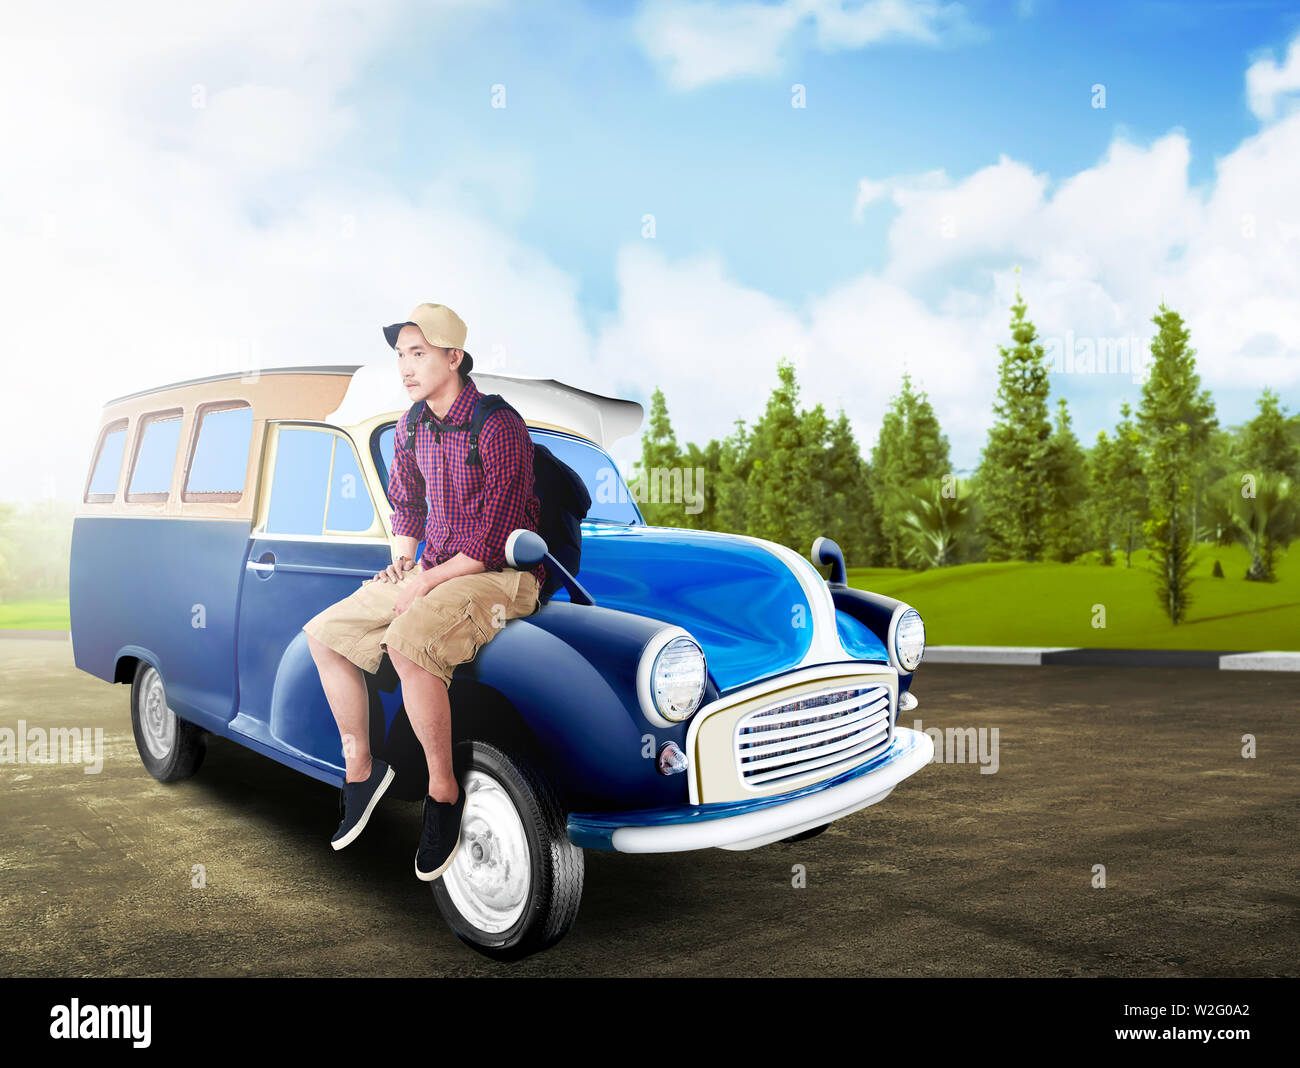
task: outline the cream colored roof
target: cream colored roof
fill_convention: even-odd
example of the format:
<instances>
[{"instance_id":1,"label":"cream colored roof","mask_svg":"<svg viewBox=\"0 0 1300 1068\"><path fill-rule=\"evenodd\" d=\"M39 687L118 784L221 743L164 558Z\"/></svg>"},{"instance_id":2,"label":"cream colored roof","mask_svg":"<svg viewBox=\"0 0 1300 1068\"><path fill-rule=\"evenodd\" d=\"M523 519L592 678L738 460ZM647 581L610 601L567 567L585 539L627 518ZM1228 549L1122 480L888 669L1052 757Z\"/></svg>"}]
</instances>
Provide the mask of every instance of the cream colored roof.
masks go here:
<instances>
[{"instance_id":1,"label":"cream colored roof","mask_svg":"<svg viewBox=\"0 0 1300 1068\"><path fill-rule=\"evenodd\" d=\"M570 429L609 449L614 441L635 433L640 427L645 412L639 402L600 395L556 380L474 372L470 376L479 391L485 394L499 393L529 422L550 424ZM404 412L411 406L391 363L360 365L354 373L338 408L326 416L326 421L342 426L355 426L377 415Z\"/></svg>"}]
</instances>

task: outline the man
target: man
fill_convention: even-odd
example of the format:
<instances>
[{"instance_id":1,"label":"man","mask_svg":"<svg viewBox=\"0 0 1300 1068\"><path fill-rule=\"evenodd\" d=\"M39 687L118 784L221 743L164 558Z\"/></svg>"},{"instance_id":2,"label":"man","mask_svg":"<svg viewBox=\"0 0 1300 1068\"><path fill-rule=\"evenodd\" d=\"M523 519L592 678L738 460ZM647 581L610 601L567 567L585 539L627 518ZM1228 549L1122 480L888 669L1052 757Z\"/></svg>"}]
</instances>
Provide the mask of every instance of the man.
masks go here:
<instances>
[{"instance_id":1,"label":"man","mask_svg":"<svg viewBox=\"0 0 1300 1068\"><path fill-rule=\"evenodd\" d=\"M424 302L404 321L384 328L385 338L397 354L397 370L412 402L423 401L412 452L405 449L409 411L397 422L389 484L396 558L392 565L304 624L304 631L343 741L346 775L339 802L344 815L331 844L338 850L356 840L394 776L393 768L370 754L368 696L362 672L377 672L386 650L400 678L406 713L425 753L429 776L415 865L417 878L432 882L450 866L458 849L465 796L453 773L448 689L455 666L473 659L509 619L527 616L539 609L545 566L522 572L505 565L504 542L514 529L538 530L540 506L534 490L533 446L524 422L512 410L498 409L485 418L478 441L481 466L465 463L469 447L468 423L480 393L468 376L474 360L464 349L466 325L449 307ZM414 558L420 534L426 545L418 565Z\"/></svg>"}]
</instances>

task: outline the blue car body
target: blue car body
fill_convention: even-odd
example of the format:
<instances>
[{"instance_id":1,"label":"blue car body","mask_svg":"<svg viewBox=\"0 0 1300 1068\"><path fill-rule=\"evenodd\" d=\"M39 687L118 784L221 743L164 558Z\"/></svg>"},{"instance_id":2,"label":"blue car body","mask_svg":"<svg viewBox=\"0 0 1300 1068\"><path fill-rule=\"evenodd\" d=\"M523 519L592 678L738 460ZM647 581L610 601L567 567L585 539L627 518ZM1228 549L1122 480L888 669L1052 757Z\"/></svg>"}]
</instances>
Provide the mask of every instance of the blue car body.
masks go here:
<instances>
[{"instance_id":1,"label":"blue car body","mask_svg":"<svg viewBox=\"0 0 1300 1068\"><path fill-rule=\"evenodd\" d=\"M596 604L578 603L562 588L534 615L511 621L472 661L457 668L451 690L455 730L501 729L543 767L568 813L569 840L584 848L638 851L753 847L825 823L877 801L931 758L929 738L897 725L898 709L913 680L891 648L891 627L906 606L827 581L810 561L783 547L740 535L646 525L634 502L625 498L583 523L580 581ZM329 784L344 781L341 741L301 629L303 622L388 565L386 467L397 410L381 408L332 422L328 416L345 409L352 367L265 371L255 383L220 375L110 402L73 534L69 583L76 667L102 679L129 683L139 661L157 668L176 716ZM289 441L310 440L309 430L331 435L331 479L351 444L373 515L364 534L329 536L334 489L327 488L325 535L279 533L267 515L287 506ZM828 729L792 712L832 700L877 731L853 748L854 735L812 768L762 786L747 784L740 738L753 716L774 715L819 739ZM703 649L707 667L706 691L693 717L666 726L648 719L637 673L642 657L671 628L681 628ZM200 449L193 432L204 411L236 411L243 404L251 420L245 486L217 501L186 492ZM144 501L130 489L147 447L140 429L158 409L182 412L173 483ZM534 438L577 467L617 468L596 436L529 416L529 386L516 399ZM401 685L381 672L372 685L372 733L381 746L401 717ZM654 756L671 742L687 757L687 773L666 774ZM115 427L126 431L117 479L104 469L104 449L116 450ZM502 376L482 376L481 391L511 382ZM267 380L301 379L298 394L278 380L273 397Z\"/></svg>"}]
</instances>

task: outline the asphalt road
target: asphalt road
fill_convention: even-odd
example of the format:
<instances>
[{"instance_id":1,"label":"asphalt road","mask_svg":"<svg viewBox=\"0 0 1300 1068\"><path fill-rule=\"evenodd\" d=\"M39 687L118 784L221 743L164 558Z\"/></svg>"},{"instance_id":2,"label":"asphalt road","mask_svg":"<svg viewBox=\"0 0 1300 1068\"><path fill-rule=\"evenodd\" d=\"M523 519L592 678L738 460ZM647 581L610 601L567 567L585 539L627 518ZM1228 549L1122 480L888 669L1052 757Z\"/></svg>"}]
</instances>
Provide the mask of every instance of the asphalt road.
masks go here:
<instances>
[{"instance_id":1,"label":"asphalt road","mask_svg":"<svg viewBox=\"0 0 1300 1068\"><path fill-rule=\"evenodd\" d=\"M849 817L818 838L751 851L642 856L587 852L585 897L574 930L554 949L514 965L495 964L466 949L443 925L428 890L411 872L420 814L416 804L387 801L357 844L337 854L327 844L337 822L336 791L219 738L197 778L167 787L152 780L139 764L130 727L127 690L76 672L66 642L0 640L0 727L104 727L103 771L87 775L77 764L0 764L0 975L436 975L527 975L1244 976L1300 974L1300 680L1296 675L1165 669L928 665L918 675L920 706L903 724L998 731L998 771L984 775L975 761L930 764L878 806ZM1243 760L1241 738L1255 735L1258 756ZM206 888L192 887L193 865L203 865ZM1106 887L1094 887L1094 865L1104 865ZM806 872L806 887L792 886L796 864Z\"/></svg>"}]
</instances>

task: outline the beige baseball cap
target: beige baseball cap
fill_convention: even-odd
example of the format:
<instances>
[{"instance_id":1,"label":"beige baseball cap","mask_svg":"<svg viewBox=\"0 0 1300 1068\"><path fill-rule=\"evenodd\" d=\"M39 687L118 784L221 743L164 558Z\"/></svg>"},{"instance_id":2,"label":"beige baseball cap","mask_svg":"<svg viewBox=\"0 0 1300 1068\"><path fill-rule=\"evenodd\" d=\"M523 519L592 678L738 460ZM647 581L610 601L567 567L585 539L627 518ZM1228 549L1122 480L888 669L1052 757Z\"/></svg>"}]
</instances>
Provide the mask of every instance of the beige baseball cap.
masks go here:
<instances>
[{"instance_id":1,"label":"beige baseball cap","mask_svg":"<svg viewBox=\"0 0 1300 1068\"><path fill-rule=\"evenodd\" d=\"M411 313L407 321L383 327L384 336L390 347L395 348L401 329L405 326L412 325L418 327L429 344L438 347L459 349L463 351L467 332L466 323L451 309L444 305L425 302L418 305ZM458 370L465 375L473 369L473 357L466 351Z\"/></svg>"}]
</instances>

